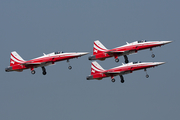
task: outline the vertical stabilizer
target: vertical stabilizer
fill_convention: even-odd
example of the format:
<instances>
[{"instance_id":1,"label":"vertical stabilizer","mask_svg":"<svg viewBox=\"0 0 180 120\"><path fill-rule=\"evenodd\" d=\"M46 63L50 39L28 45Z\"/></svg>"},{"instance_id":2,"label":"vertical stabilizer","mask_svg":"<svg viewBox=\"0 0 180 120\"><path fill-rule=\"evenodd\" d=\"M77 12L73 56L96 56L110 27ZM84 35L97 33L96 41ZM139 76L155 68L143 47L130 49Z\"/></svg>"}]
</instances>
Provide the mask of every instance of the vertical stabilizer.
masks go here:
<instances>
[{"instance_id":1,"label":"vertical stabilizer","mask_svg":"<svg viewBox=\"0 0 180 120\"><path fill-rule=\"evenodd\" d=\"M94 74L104 71L104 69L95 61L91 63L91 75Z\"/></svg>"},{"instance_id":2,"label":"vertical stabilizer","mask_svg":"<svg viewBox=\"0 0 180 120\"><path fill-rule=\"evenodd\" d=\"M10 62L10 66L12 66L18 64L25 62L24 61L16 51L12 51L14 52L11 52Z\"/></svg>"},{"instance_id":3,"label":"vertical stabilizer","mask_svg":"<svg viewBox=\"0 0 180 120\"><path fill-rule=\"evenodd\" d=\"M108 50L99 40L95 40L97 41L94 41L93 51L93 55L95 55L106 50Z\"/></svg>"}]
</instances>

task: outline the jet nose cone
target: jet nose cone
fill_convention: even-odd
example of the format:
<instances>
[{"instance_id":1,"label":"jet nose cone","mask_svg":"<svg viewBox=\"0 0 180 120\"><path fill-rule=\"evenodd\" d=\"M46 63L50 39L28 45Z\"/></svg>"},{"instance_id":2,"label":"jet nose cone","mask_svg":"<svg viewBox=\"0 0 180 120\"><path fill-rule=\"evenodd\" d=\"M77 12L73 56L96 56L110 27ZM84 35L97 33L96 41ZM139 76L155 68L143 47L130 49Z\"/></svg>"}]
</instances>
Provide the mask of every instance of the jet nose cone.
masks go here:
<instances>
[{"instance_id":1,"label":"jet nose cone","mask_svg":"<svg viewBox=\"0 0 180 120\"><path fill-rule=\"evenodd\" d=\"M88 52L82 52L78 54L82 55L86 55L90 53Z\"/></svg>"},{"instance_id":2,"label":"jet nose cone","mask_svg":"<svg viewBox=\"0 0 180 120\"><path fill-rule=\"evenodd\" d=\"M89 54L89 52L84 52L84 55Z\"/></svg>"},{"instance_id":3,"label":"jet nose cone","mask_svg":"<svg viewBox=\"0 0 180 120\"><path fill-rule=\"evenodd\" d=\"M76 56L83 56L87 54L89 54L89 52L78 52L77 51Z\"/></svg>"},{"instance_id":4,"label":"jet nose cone","mask_svg":"<svg viewBox=\"0 0 180 120\"><path fill-rule=\"evenodd\" d=\"M157 44L162 45L168 44L172 42L173 41L158 41Z\"/></svg>"},{"instance_id":5,"label":"jet nose cone","mask_svg":"<svg viewBox=\"0 0 180 120\"><path fill-rule=\"evenodd\" d=\"M164 62L156 62L153 64L157 65L161 65L166 63Z\"/></svg>"},{"instance_id":6,"label":"jet nose cone","mask_svg":"<svg viewBox=\"0 0 180 120\"><path fill-rule=\"evenodd\" d=\"M163 41L164 44L168 44L172 42L173 41Z\"/></svg>"},{"instance_id":7,"label":"jet nose cone","mask_svg":"<svg viewBox=\"0 0 180 120\"><path fill-rule=\"evenodd\" d=\"M165 64L165 62L159 62L159 65Z\"/></svg>"}]
</instances>

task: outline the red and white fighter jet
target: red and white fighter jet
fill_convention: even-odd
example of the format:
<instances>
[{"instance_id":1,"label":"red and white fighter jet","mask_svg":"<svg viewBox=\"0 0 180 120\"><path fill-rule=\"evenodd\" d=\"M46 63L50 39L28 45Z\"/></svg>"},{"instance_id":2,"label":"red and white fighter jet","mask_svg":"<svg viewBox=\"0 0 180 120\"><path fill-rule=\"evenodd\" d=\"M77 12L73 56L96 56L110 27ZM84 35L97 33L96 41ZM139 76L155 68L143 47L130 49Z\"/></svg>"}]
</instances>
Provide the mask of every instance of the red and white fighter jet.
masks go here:
<instances>
[{"instance_id":1,"label":"red and white fighter jet","mask_svg":"<svg viewBox=\"0 0 180 120\"><path fill-rule=\"evenodd\" d=\"M140 50L149 49L152 51L152 48L164 45L173 42L171 41L147 41L145 40L137 41L130 43L127 42L127 44L113 49L107 49L99 40L95 40L97 41L94 41L93 53L94 54L89 57L89 60L105 60L105 59L110 57L114 57L116 62L119 62L118 56L124 56L125 62L126 63L130 62L129 61L127 55L129 55L135 53ZM152 52L152 58L156 57L155 56Z\"/></svg>"},{"instance_id":2,"label":"red and white fighter jet","mask_svg":"<svg viewBox=\"0 0 180 120\"><path fill-rule=\"evenodd\" d=\"M88 52L79 52L67 53L59 52L55 52L48 54L43 54L45 55L28 61L26 61L20 57L20 56L16 51L12 51L14 52L11 52L10 62L10 66L6 68L5 69L6 72L15 71L21 72L25 69L31 69L31 73L34 74L35 74L35 72L34 68L41 67L43 72L42 71L43 75L46 75L46 71L45 66L51 65L55 63L56 62L60 61L67 60L68 64L69 62L69 59L77 58L82 56L88 54ZM69 63L69 65L68 69L72 69L72 68Z\"/></svg>"},{"instance_id":3,"label":"red and white fighter jet","mask_svg":"<svg viewBox=\"0 0 180 120\"><path fill-rule=\"evenodd\" d=\"M93 63L92 61L91 68L91 75L87 76L87 80L98 79L96 80L101 80L103 78L107 77L111 77L111 81L114 82L115 82L114 76L115 76L119 75L121 79L121 83L124 83L124 79L123 75L131 73L134 71L144 69L145 72L147 68L149 68L164 64L166 62L142 62L144 63L138 62L133 62L126 64L122 64L124 65L120 66L107 70L103 69L95 60ZM146 77L148 78L149 76L146 71Z\"/></svg>"}]
</instances>

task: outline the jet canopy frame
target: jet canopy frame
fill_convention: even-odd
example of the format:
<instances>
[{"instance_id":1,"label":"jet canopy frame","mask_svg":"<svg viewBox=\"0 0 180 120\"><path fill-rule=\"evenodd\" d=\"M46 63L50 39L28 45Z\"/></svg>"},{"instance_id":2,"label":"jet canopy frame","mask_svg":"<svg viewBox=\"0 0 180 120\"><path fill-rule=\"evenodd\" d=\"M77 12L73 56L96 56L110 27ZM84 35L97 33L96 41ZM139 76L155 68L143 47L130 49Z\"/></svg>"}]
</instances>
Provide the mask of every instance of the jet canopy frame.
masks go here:
<instances>
[{"instance_id":1,"label":"jet canopy frame","mask_svg":"<svg viewBox=\"0 0 180 120\"><path fill-rule=\"evenodd\" d=\"M139 40L141 41L136 41L139 43L147 42L147 40Z\"/></svg>"},{"instance_id":2,"label":"jet canopy frame","mask_svg":"<svg viewBox=\"0 0 180 120\"><path fill-rule=\"evenodd\" d=\"M57 51L53 53L55 54L59 54L64 53L63 51L59 52L61 51Z\"/></svg>"}]
</instances>

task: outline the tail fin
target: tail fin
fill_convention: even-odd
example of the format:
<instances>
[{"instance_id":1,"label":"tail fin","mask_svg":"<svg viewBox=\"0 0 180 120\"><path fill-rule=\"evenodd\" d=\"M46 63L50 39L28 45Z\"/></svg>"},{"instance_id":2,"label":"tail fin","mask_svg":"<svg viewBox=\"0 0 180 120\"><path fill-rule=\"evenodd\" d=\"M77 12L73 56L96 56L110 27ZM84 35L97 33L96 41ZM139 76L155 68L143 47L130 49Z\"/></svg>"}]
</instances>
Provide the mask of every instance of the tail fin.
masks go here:
<instances>
[{"instance_id":1,"label":"tail fin","mask_svg":"<svg viewBox=\"0 0 180 120\"><path fill-rule=\"evenodd\" d=\"M95 55L108 49L98 40L97 40L95 41L94 41L93 54L94 55Z\"/></svg>"},{"instance_id":2,"label":"tail fin","mask_svg":"<svg viewBox=\"0 0 180 120\"><path fill-rule=\"evenodd\" d=\"M98 73L102 71L104 71L104 69L95 61L91 63L91 75Z\"/></svg>"},{"instance_id":3,"label":"tail fin","mask_svg":"<svg viewBox=\"0 0 180 120\"><path fill-rule=\"evenodd\" d=\"M11 53L10 62L10 66L11 66L22 63L26 60L24 60L22 59L19 54L15 51L14 51L12 52Z\"/></svg>"}]
</instances>

